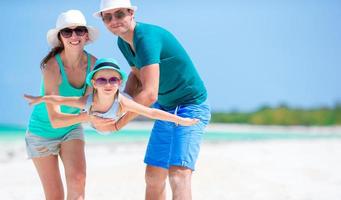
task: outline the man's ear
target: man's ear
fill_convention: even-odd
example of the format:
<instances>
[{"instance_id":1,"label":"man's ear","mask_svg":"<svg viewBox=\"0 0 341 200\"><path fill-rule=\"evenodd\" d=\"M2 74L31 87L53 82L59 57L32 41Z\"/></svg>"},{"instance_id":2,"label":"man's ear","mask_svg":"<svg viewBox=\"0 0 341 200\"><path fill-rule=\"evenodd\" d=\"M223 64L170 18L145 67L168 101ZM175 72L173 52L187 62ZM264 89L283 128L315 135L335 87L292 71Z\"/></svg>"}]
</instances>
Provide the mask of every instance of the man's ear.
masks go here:
<instances>
[{"instance_id":1,"label":"man's ear","mask_svg":"<svg viewBox=\"0 0 341 200\"><path fill-rule=\"evenodd\" d=\"M128 13L132 16L134 16L134 10L130 9L128 9Z\"/></svg>"}]
</instances>

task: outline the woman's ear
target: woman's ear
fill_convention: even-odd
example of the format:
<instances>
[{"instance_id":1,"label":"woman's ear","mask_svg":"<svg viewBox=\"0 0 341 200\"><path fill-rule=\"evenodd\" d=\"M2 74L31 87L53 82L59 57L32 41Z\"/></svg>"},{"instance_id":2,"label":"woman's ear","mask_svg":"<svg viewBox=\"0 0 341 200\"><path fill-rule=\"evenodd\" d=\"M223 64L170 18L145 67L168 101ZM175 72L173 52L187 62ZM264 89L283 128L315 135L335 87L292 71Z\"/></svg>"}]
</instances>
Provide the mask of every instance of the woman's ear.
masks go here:
<instances>
[{"instance_id":1,"label":"woman's ear","mask_svg":"<svg viewBox=\"0 0 341 200\"><path fill-rule=\"evenodd\" d=\"M86 36L86 42L88 42L90 40L89 35L89 33L87 33Z\"/></svg>"}]
</instances>

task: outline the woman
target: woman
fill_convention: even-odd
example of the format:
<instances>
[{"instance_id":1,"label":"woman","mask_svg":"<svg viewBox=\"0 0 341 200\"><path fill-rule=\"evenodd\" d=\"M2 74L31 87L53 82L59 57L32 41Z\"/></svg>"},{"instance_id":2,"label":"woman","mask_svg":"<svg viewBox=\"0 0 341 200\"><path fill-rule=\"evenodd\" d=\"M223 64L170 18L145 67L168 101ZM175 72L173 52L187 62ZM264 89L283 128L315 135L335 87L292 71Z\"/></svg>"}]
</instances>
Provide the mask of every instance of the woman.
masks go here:
<instances>
[{"instance_id":1,"label":"woman","mask_svg":"<svg viewBox=\"0 0 341 200\"><path fill-rule=\"evenodd\" d=\"M83 199L84 195L86 168L84 149L84 141L83 130L79 123L90 120L86 113L80 113L79 110L71 107L48 104L43 103L35 106L30 118L27 132L25 137L27 149L28 157L32 159L40 177L43 186L46 199L64 199L64 193L58 161L59 155L64 166L67 188L67 199ZM86 21L84 16L79 10L70 10L60 14L57 20L56 27L47 32L47 40L52 49L41 62L41 66L43 77L43 84L41 90L41 95L82 96L86 94L86 76L91 70L96 58L84 51L84 46L97 38L99 33L95 28L86 25ZM101 121L98 117L96 120Z\"/></svg>"},{"instance_id":2,"label":"woman","mask_svg":"<svg viewBox=\"0 0 341 200\"><path fill-rule=\"evenodd\" d=\"M126 81L127 77L125 73L121 70L116 61L116 60L108 58L103 58L96 61L93 72L89 73L86 79L87 84L94 87L93 94L80 97L64 97L53 95L40 96L36 97L35 96L25 95L25 97L29 102L31 106L42 102L46 102L57 105L66 105L80 108L84 110L85 112L105 118L110 118L116 121L126 112L133 112L153 119L164 120L185 126L190 126L195 124L199 121L197 119L183 118L158 109L150 108L140 104L126 97L119 92L119 86ZM113 130L117 130L116 123L108 124L104 133L109 133Z\"/></svg>"}]
</instances>

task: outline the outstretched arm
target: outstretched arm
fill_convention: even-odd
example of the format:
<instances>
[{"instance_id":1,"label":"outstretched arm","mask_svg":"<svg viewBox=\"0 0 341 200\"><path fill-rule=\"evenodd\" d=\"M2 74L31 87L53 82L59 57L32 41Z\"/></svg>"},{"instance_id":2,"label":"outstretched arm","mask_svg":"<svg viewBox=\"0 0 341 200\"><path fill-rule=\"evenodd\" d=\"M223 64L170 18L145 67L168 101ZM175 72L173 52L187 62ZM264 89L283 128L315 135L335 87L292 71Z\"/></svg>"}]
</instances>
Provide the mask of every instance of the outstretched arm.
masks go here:
<instances>
[{"instance_id":1,"label":"outstretched arm","mask_svg":"<svg viewBox=\"0 0 341 200\"><path fill-rule=\"evenodd\" d=\"M145 116L149 118L155 119L168 121L185 126L190 126L195 124L199 122L199 120L197 119L179 117L179 116L157 109L147 107L143 105L139 104L132 100L122 95L121 98L121 102L123 109L123 111L127 111L131 112Z\"/></svg>"},{"instance_id":2,"label":"outstretched arm","mask_svg":"<svg viewBox=\"0 0 341 200\"><path fill-rule=\"evenodd\" d=\"M134 78L129 77L128 81L126 85L128 86L136 84L138 85L137 87L132 89L137 93L130 94L128 90L126 90L134 99L137 103L147 106L149 106L154 103L157 99L158 92L159 78L159 64L150 64L152 65L145 66L139 71L141 72L134 72L138 70L134 67L132 67L133 71L133 74L132 74ZM118 122L117 120L116 128L120 129L124 126L130 121L134 119L138 114L134 112L127 112ZM136 80L137 80L139 81L137 83ZM134 82L134 81L135 80L135 83L131 83Z\"/></svg>"},{"instance_id":3,"label":"outstretched arm","mask_svg":"<svg viewBox=\"0 0 341 200\"><path fill-rule=\"evenodd\" d=\"M24 98L29 101L29 105L35 105L43 102L48 103L55 105L65 105L82 109L83 108L85 107L87 96L77 97L67 97L56 95L35 96L25 94L24 93Z\"/></svg>"}]
</instances>

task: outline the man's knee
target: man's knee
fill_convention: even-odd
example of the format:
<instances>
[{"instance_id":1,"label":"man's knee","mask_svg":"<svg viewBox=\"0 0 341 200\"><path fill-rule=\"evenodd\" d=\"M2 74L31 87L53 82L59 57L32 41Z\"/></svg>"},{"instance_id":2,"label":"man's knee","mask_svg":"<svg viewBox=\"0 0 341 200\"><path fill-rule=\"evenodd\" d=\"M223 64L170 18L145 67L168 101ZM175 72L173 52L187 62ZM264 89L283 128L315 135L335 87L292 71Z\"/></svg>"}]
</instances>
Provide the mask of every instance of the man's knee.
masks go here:
<instances>
[{"instance_id":1,"label":"man's knee","mask_svg":"<svg viewBox=\"0 0 341 200\"><path fill-rule=\"evenodd\" d=\"M185 184L187 183L185 182L190 182L192 171L193 170L184 167L174 166L172 166L169 170L169 180L172 185Z\"/></svg>"},{"instance_id":2,"label":"man's knee","mask_svg":"<svg viewBox=\"0 0 341 200\"><path fill-rule=\"evenodd\" d=\"M161 169L162 168L152 167L148 166L146 170L145 177L145 181L148 187L149 186L160 186L164 184L166 180L167 176L167 170Z\"/></svg>"}]
</instances>

